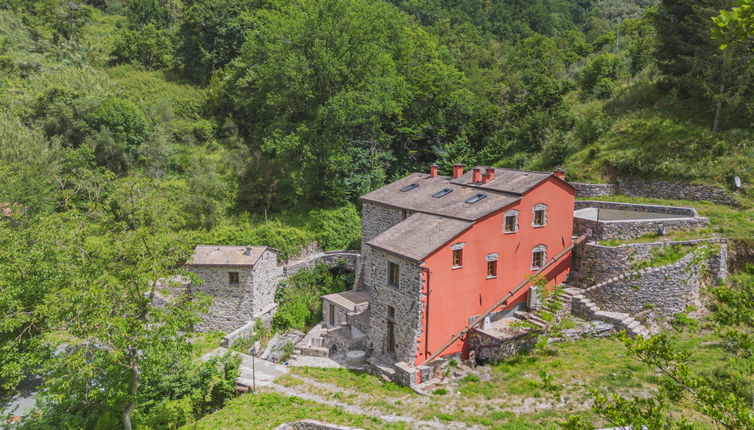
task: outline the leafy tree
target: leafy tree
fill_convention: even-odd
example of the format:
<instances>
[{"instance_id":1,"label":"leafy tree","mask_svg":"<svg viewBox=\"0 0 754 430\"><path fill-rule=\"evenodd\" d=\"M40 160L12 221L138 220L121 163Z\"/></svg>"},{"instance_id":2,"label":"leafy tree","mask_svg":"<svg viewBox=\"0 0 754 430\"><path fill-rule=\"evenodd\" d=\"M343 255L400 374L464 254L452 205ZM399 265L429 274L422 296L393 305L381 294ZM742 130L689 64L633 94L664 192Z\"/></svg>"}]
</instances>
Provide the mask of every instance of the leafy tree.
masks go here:
<instances>
[{"instance_id":1,"label":"leafy tree","mask_svg":"<svg viewBox=\"0 0 754 430\"><path fill-rule=\"evenodd\" d=\"M623 73L623 66L622 59L616 55L607 53L594 57L580 72L578 78L578 83L580 88L585 95L589 95L593 94L599 98L608 98L612 95L616 83Z\"/></svg>"},{"instance_id":2,"label":"leafy tree","mask_svg":"<svg viewBox=\"0 0 754 430\"><path fill-rule=\"evenodd\" d=\"M116 41L112 53L113 57L112 61L114 64L125 63L132 63L137 64L149 69L158 69L167 68L172 65L173 51L173 43L171 35L168 31L158 29L154 24L149 23L137 30L123 30Z\"/></svg>"},{"instance_id":3,"label":"leafy tree","mask_svg":"<svg viewBox=\"0 0 754 430\"><path fill-rule=\"evenodd\" d=\"M381 3L329 0L325 2L293 2L279 8L260 11L257 24L233 70L229 69L216 93L229 98L229 102L220 104L228 107L251 146L279 166L280 192L288 203L340 204L381 184L390 173L386 168L389 160L403 160L403 164L393 168L398 172L434 161L443 144L461 134L467 118L472 117L471 93L466 89L464 75L442 61L434 38L411 23L396 9Z\"/></svg>"},{"instance_id":4,"label":"leafy tree","mask_svg":"<svg viewBox=\"0 0 754 430\"><path fill-rule=\"evenodd\" d=\"M159 28L165 28L173 25L177 18L179 6L180 3L174 0L130 0L127 5L125 14L128 19L131 26L138 28L142 28L147 25L151 24Z\"/></svg>"},{"instance_id":5,"label":"leafy tree","mask_svg":"<svg viewBox=\"0 0 754 430\"><path fill-rule=\"evenodd\" d=\"M184 11L177 34L178 43L176 53L179 60L179 70L185 78L191 81L202 84L208 83L213 72L223 67L239 55L241 47L246 39L246 33L252 29L252 19L251 12L253 7L257 2L253 0L193 0Z\"/></svg>"},{"instance_id":6,"label":"leafy tree","mask_svg":"<svg viewBox=\"0 0 754 430\"><path fill-rule=\"evenodd\" d=\"M714 132L718 130L726 112L737 111L740 119L740 113L745 107L745 101L753 94L749 80L736 78L751 74L751 55L734 47L723 51L719 50L719 43L712 39L712 26L709 20L718 14L720 9L728 9L732 4L732 0L663 0L652 16L658 38L658 44L656 52L658 68L666 75L667 82L678 90L682 98L704 102L710 107L706 110L711 116L711 127Z\"/></svg>"}]
</instances>

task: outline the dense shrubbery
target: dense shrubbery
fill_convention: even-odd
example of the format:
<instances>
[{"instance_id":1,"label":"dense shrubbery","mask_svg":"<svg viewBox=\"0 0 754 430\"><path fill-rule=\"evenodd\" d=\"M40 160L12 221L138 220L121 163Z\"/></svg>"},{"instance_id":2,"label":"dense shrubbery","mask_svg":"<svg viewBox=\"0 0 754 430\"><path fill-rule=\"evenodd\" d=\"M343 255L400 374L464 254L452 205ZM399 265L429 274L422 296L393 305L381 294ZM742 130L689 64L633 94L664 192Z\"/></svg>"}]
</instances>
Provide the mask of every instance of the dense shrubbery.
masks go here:
<instances>
[{"instance_id":1,"label":"dense shrubbery","mask_svg":"<svg viewBox=\"0 0 754 430\"><path fill-rule=\"evenodd\" d=\"M322 301L320 296L346 290L350 288L354 280L353 273L339 267L331 268L326 265L317 265L310 269L303 270L290 278L277 290L276 301L279 305L278 310L273 319L273 327L277 330L297 329L303 331L322 320Z\"/></svg>"}]
</instances>

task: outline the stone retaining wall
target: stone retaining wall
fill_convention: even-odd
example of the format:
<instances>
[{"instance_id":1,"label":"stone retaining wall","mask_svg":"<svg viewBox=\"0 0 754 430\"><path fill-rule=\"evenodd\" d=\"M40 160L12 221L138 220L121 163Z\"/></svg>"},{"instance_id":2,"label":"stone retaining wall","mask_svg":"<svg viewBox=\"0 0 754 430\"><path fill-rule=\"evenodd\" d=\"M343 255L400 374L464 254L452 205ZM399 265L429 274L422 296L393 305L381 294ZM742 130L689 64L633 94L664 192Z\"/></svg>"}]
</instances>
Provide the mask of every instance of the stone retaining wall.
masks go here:
<instances>
[{"instance_id":1,"label":"stone retaining wall","mask_svg":"<svg viewBox=\"0 0 754 430\"><path fill-rule=\"evenodd\" d=\"M632 271L634 266L640 262L651 260L653 250L669 246L691 246L705 244L721 244L721 253L710 257L714 260L709 263L709 271L712 277L720 279L727 279L727 247L725 239L710 238L684 241L660 241L648 243L634 243L615 246L605 246L590 242L581 244L574 249L572 270L568 280L569 285L580 288L586 288L628 272Z\"/></svg>"},{"instance_id":2,"label":"stone retaining wall","mask_svg":"<svg viewBox=\"0 0 754 430\"><path fill-rule=\"evenodd\" d=\"M648 269L643 269L633 273L625 274L584 290L584 295L604 310L612 312L619 312L633 315L651 307L655 315L667 317L685 310L688 305L697 301L702 283L702 276L705 263L702 250L697 250L686 255L678 262L670 265Z\"/></svg>"},{"instance_id":3,"label":"stone retaining wall","mask_svg":"<svg viewBox=\"0 0 754 430\"><path fill-rule=\"evenodd\" d=\"M576 189L576 197L598 197L611 196L615 195L616 191L616 186L613 184L596 184L584 183L570 182L570 185Z\"/></svg>"},{"instance_id":4,"label":"stone retaining wall","mask_svg":"<svg viewBox=\"0 0 754 430\"><path fill-rule=\"evenodd\" d=\"M538 337L530 332L509 338L502 341L480 330L470 330L468 337L468 347L476 353L476 361L481 364L499 361L517 354L521 352L531 350L535 345Z\"/></svg>"},{"instance_id":5,"label":"stone retaining wall","mask_svg":"<svg viewBox=\"0 0 754 430\"><path fill-rule=\"evenodd\" d=\"M635 196L668 199L679 199L697 201L709 201L725 205L738 206L739 204L734 195L721 188L709 186L660 180L649 180L637 178L629 178L625 177L617 179L617 189L618 193L628 196Z\"/></svg>"},{"instance_id":6,"label":"stone retaining wall","mask_svg":"<svg viewBox=\"0 0 754 430\"><path fill-rule=\"evenodd\" d=\"M699 215L696 209L687 207L680 207L660 205L642 204L618 202L612 202L588 200L575 201L574 209L577 210L587 208L614 209L638 212L655 213L670 215L678 215L684 217L695 217Z\"/></svg>"},{"instance_id":7,"label":"stone retaining wall","mask_svg":"<svg viewBox=\"0 0 754 430\"><path fill-rule=\"evenodd\" d=\"M631 220L609 221L596 221L578 217L574 217L574 224L573 235L577 235L587 234L589 238L594 240L627 239L633 239L657 233L662 228L665 232L684 231L699 229L709 224L709 219L700 217L690 218L671 218L652 220Z\"/></svg>"},{"instance_id":8,"label":"stone retaining wall","mask_svg":"<svg viewBox=\"0 0 754 430\"><path fill-rule=\"evenodd\" d=\"M735 195L722 188L711 186L686 183L623 177L617 179L617 184L570 183L576 190L576 197L599 197L619 194L631 196L666 199L679 199L697 201L710 201L715 203L733 206L740 206Z\"/></svg>"}]
</instances>

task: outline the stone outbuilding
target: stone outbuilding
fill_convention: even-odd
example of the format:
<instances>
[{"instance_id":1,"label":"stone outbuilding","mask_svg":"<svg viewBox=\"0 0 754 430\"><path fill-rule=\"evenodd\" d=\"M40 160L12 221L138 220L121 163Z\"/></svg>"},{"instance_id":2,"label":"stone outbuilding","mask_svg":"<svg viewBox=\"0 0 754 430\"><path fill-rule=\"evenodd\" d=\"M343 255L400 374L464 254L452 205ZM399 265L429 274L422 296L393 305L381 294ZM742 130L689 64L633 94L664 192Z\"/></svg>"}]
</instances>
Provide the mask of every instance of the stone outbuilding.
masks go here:
<instances>
[{"instance_id":1,"label":"stone outbuilding","mask_svg":"<svg viewBox=\"0 0 754 430\"><path fill-rule=\"evenodd\" d=\"M191 292L201 292L212 296L214 300L202 323L196 328L200 331L218 330L228 333L240 328L250 322L258 319L269 321L276 310L275 293L283 274L283 267L278 264L278 250L263 246L232 246L198 245L186 265L187 269L198 276L204 282L200 285L191 284Z\"/></svg>"}]
</instances>

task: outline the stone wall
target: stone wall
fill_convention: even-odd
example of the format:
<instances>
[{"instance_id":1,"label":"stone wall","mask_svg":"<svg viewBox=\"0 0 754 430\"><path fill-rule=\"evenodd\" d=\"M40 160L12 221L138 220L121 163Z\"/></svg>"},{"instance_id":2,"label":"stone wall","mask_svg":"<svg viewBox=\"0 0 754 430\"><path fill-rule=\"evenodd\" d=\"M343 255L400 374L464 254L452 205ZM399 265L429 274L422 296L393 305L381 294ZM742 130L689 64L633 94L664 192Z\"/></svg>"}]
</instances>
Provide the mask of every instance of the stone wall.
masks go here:
<instances>
[{"instance_id":1,"label":"stone wall","mask_svg":"<svg viewBox=\"0 0 754 430\"><path fill-rule=\"evenodd\" d=\"M697 201L710 201L716 203L735 206L739 206L739 203L733 194L721 188L703 185L657 180L649 180L637 178L629 178L626 177L617 179L617 187L618 193L628 196L635 196L668 199L679 199Z\"/></svg>"},{"instance_id":2,"label":"stone wall","mask_svg":"<svg viewBox=\"0 0 754 430\"><path fill-rule=\"evenodd\" d=\"M634 243L615 246L605 246L590 242L581 244L574 250L572 262L572 270L568 279L569 285L580 288L587 288L633 270L634 266L643 261L649 261L652 257L652 252L667 246L692 246L704 244L721 244L724 253L723 257L713 256L718 261L710 264L710 272L714 272L713 276L723 279L727 278L727 251L726 240L713 238L683 241L661 241L646 243Z\"/></svg>"},{"instance_id":3,"label":"stone wall","mask_svg":"<svg viewBox=\"0 0 754 430\"><path fill-rule=\"evenodd\" d=\"M596 221L578 217L574 217L574 225L573 234L577 236L587 234L591 240L629 239L633 239L657 233L662 228L665 232L684 231L700 229L709 224L708 218L678 218L651 220Z\"/></svg>"},{"instance_id":4,"label":"stone wall","mask_svg":"<svg viewBox=\"0 0 754 430\"><path fill-rule=\"evenodd\" d=\"M612 202L588 200L581 200L575 202L574 210L589 208L612 209L640 212L655 213L670 215L676 215L684 217L694 217L698 216L698 212L694 208L669 206L661 205L642 204L618 202Z\"/></svg>"},{"instance_id":5,"label":"stone wall","mask_svg":"<svg viewBox=\"0 0 754 430\"><path fill-rule=\"evenodd\" d=\"M467 342L469 349L475 351L476 361L481 364L499 361L517 354L521 352L531 350L535 345L537 341L537 336L530 332L511 337L502 341L479 330L470 330Z\"/></svg>"},{"instance_id":6,"label":"stone wall","mask_svg":"<svg viewBox=\"0 0 754 430\"><path fill-rule=\"evenodd\" d=\"M292 276L302 270L310 268L318 264L325 264L331 267L335 267L341 265L345 268L355 273L357 272L361 256L359 251L341 250L343 251L334 251L318 252L314 254L308 254L305 258L286 261L283 267L283 276L288 277Z\"/></svg>"},{"instance_id":7,"label":"stone wall","mask_svg":"<svg viewBox=\"0 0 754 430\"><path fill-rule=\"evenodd\" d=\"M279 279L282 274L282 269L278 266L276 253L267 249L253 268L249 266L216 266L188 265L187 269L203 280L203 285L191 285L192 292L200 292L213 296L213 302L203 320L196 328L200 331L220 330L226 333L232 332L258 317L265 318L270 313L269 309L274 308L274 298ZM230 284L228 272L239 272L239 284Z\"/></svg>"},{"instance_id":8,"label":"stone wall","mask_svg":"<svg viewBox=\"0 0 754 430\"><path fill-rule=\"evenodd\" d=\"M364 259L365 282L372 295L368 341L372 348L374 353L380 355L386 353L387 326L387 307L392 306L395 310L395 361L413 363L418 350L417 341L421 333L422 303L422 272L417 262L382 251L366 245L368 258ZM399 287L388 286L387 277L387 265L388 261L399 264Z\"/></svg>"},{"instance_id":9,"label":"stone wall","mask_svg":"<svg viewBox=\"0 0 754 430\"><path fill-rule=\"evenodd\" d=\"M285 423L275 428L275 430L362 430L364 429L353 427L343 426L312 420L302 420L300 421Z\"/></svg>"},{"instance_id":10,"label":"stone wall","mask_svg":"<svg viewBox=\"0 0 754 430\"><path fill-rule=\"evenodd\" d=\"M617 179L617 184L570 183L576 190L576 197L592 197L611 196L617 194L642 197L666 199L679 199L695 201L710 201L716 203L734 206L739 206L739 202L734 194L722 188L711 186L686 183L623 177Z\"/></svg>"},{"instance_id":11,"label":"stone wall","mask_svg":"<svg viewBox=\"0 0 754 430\"><path fill-rule=\"evenodd\" d=\"M702 283L702 277L705 264L703 250L697 250L686 255L677 263L660 267L640 270L629 274L625 274L589 288L584 291L584 295L604 310L612 312L619 312L633 315L651 307L655 315L666 317L684 311L687 306L697 301Z\"/></svg>"},{"instance_id":12,"label":"stone wall","mask_svg":"<svg viewBox=\"0 0 754 430\"><path fill-rule=\"evenodd\" d=\"M593 197L598 197L611 196L615 195L616 191L616 186L613 184L598 184L582 183L571 182L568 183L576 189L576 197L584 197L588 198Z\"/></svg>"},{"instance_id":13,"label":"stone wall","mask_svg":"<svg viewBox=\"0 0 754 430\"><path fill-rule=\"evenodd\" d=\"M387 230L401 222L404 218L402 210L374 203L364 202L362 206L362 249L364 248L364 244L377 236ZM411 212L407 212L407 216L411 216Z\"/></svg>"}]
</instances>

